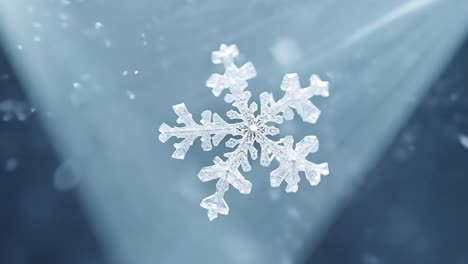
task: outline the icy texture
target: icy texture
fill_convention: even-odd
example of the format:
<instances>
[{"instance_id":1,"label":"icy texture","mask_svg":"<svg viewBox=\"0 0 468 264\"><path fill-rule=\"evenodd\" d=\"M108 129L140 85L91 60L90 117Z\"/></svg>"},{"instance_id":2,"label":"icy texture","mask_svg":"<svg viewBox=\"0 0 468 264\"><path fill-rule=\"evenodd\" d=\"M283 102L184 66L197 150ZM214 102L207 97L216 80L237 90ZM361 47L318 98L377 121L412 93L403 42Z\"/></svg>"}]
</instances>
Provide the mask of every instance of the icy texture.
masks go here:
<instances>
[{"instance_id":1,"label":"icy texture","mask_svg":"<svg viewBox=\"0 0 468 264\"><path fill-rule=\"evenodd\" d=\"M171 127L163 122L159 129L160 133L159 138L163 143L172 137L183 139L179 142L174 144L175 150L171 157L182 160L196 139L200 138L203 150L208 151L219 144L227 135L231 138L225 144L234 151L223 154L225 158L215 157L212 165L201 169L197 176L204 182L217 179L216 192L202 200L201 207L207 209L209 219L213 220L220 214L228 215L229 208L224 199L224 193L232 186L243 194L250 194L252 183L245 179L240 170L246 172L251 170L249 159L255 160L259 157L256 146L260 146L260 165L269 166L272 160L276 160L280 165L270 173L271 187L279 187L284 180L286 184L286 192L297 192L300 179L299 173L304 172L306 179L313 185L317 185L320 181L320 177L329 173L327 163L316 164L306 159L307 155L318 150L319 144L316 136L307 136L294 146L294 140L292 136L287 136L277 141L272 140L269 136L278 134L279 130L275 125L280 124L285 120L294 119L294 109L304 122L316 123L321 111L309 101L314 96L328 97L328 82L322 80L316 75L311 75L309 87L301 88L298 75L294 73L285 75L281 84L281 88L286 94L276 102L271 94L265 92L260 95L260 112L255 102L249 103L251 93L245 90L248 85L247 81L257 75L253 63L248 62L239 68L234 64L234 58L240 54L236 45L226 45L222 44L219 51L212 52L212 63L217 64L224 64L225 70L224 74L212 74L207 81L206 86L211 88L214 95L218 96L226 89L225 101L232 104L235 109L227 112L227 116L232 122L228 123L217 114L207 110L201 114L201 120L198 124L183 103L173 106L174 111L178 117L176 122L182 126Z\"/></svg>"}]
</instances>

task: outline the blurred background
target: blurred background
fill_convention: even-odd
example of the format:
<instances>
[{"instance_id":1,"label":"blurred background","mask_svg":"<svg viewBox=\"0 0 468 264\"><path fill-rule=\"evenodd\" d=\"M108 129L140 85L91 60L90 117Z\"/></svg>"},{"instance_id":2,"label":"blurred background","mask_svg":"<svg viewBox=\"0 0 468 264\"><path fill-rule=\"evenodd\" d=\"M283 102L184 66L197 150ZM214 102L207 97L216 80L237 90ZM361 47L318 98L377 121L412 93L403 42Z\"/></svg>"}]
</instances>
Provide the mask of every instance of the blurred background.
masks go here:
<instances>
[{"instance_id":1,"label":"blurred background","mask_svg":"<svg viewBox=\"0 0 468 264\"><path fill-rule=\"evenodd\" d=\"M296 1L185 1L28 0L0 0L0 264L45 263L91 264L202 263L353 263L374 264L397 263L468 263L468 139L468 2L463 0L359 0L348 2L334 0ZM262 91L272 92L277 99L281 94L279 87L284 74L298 71L304 88L312 72L330 82L330 97L313 99L323 113L316 125L306 124L296 120L280 125L282 135L292 135L297 139L313 134L320 139L320 151L309 157L316 162L329 162L330 172L317 187L301 181L298 193L284 193L284 187L270 188L268 174L277 164L265 169L254 160L252 171L244 174L253 184L252 193L245 196L233 190L225 195L231 212L210 223L199 203L201 199L214 192L215 182L201 183L196 176L200 168L211 164L212 158L227 151L223 144L210 152L204 152L196 142L183 161L171 159L174 141L164 144L157 140L160 123L176 124L171 105L184 102L197 120L203 110L209 109L223 116L230 107L205 87L206 78L223 69L210 62L211 53L222 43L237 44L241 53L239 63L253 61L259 75L248 84L255 100Z\"/></svg>"}]
</instances>

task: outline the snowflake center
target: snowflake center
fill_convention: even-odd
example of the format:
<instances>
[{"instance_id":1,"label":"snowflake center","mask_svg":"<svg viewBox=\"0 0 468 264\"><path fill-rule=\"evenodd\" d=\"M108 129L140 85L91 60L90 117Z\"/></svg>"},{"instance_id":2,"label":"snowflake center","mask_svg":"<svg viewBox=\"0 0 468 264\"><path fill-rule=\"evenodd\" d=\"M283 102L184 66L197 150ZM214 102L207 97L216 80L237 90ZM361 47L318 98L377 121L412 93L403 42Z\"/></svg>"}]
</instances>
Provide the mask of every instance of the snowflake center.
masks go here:
<instances>
[{"instance_id":1,"label":"snowflake center","mask_svg":"<svg viewBox=\"0 0 468 264\"><path fill-rule=\"evenodd\" d=\"M257 125L253 124L249 126L250 131L255 132L259 129L258 128Z\"/></svg>"}]
</instances>

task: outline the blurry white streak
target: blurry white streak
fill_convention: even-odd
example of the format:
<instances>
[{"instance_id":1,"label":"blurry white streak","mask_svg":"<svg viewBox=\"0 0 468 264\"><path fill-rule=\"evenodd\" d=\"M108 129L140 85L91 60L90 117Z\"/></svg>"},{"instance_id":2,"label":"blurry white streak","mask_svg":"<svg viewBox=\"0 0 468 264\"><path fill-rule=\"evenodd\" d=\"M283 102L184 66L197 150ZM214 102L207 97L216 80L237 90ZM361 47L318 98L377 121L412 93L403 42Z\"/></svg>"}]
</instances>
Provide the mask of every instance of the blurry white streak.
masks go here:
<instances>
[{"instance_id":1,"label":"blurry white streak","mask_svg":"<svg viewBox=\"0 0 468 264\"><path fill-rule=\"evenodd\" d=\"M439 0L413 0L405 3L393 9L374 22L356 32L348 39L344 41L344 46L349 46L355 43L389 24L399 19L400 18L425 8L438 1Z\"/></svg>"},{"instance_id":2,"label":"blurry white streak","mask_svg":"<svg viewBox=\"0 0 468 264\"><path fill-rule=\"evenodd\" d=\"M128 90L126 92L128 97L130 97L128 98L132 100L135 99L136 96L132 91Z\"/></svg>"},{"instance_id":3,"label":"blurry white streak","mask_svg":"<svg viewBox=\"0 0 468 264\"><path fill-rule=\"evenodd\" d=\"M468 136L463 134L460 134L458 137L460 143L463 147L468 149Z\"/></svg>"}]
</instances>

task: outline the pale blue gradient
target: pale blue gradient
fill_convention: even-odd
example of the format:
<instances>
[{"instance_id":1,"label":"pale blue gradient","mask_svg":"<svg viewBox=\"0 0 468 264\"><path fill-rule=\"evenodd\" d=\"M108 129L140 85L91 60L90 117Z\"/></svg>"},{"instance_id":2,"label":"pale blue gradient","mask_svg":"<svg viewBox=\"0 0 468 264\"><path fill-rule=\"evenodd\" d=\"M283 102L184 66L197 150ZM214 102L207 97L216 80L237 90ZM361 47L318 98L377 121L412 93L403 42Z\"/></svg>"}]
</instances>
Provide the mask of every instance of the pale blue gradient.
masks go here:
<instances>
[{"instance_id":1,"label":"pale blue gradient","mask_svg":"<svg viewBox=\"0 0 468 264\"><path fill-rule=\"evenodd\" d=\"M9 56L62 156L77 161L84 172L80 188L81 197L107 255L116 263L129 264L182 263L295 263L310 251L339 211L348 202L356 187L364 181L363 175L373 164L425 93L430 83L440 72L465 36L468 19L468 1L402 0L381 1L369 0L343 1L237 1L180 1L0 0L0 28ZM195 116L207 108L222 114L229 108L221 98L215 98L204 84L210 74L220 70L210 63L210 53L222 43L237 43L245 60L253 60L259 75L249 86L255 96L264 91L272 91L278 98L281 79L286 72L299 72L303 86L313 72L330 82L330 97L317 101L322 114L316 125L293 122L282 125L282 132L299 139L308 134L316 134L320 141L320 152L310 157L317 162L329 161L330 173L317 187L310 187L304 179L297 194L285 194L283 189L270 189L268 175L271 169L255 166L246 176L254 185L249 197L232 191L227 194L231 210L230 215L209 222L198 202L214 191L214 183L201 183L196 176L198 170L226 149L222 146L211 152L203 152L197 144L183 161L171 159L172 146L157 141L157 129L162 122L173 124L176 118L170 106L184 101ZM294 47L295 64L281 62L272 55L272 46L286 38ZM133 100L128 97L128 90L136 96Z\"/></svg>"}]
</instances>

